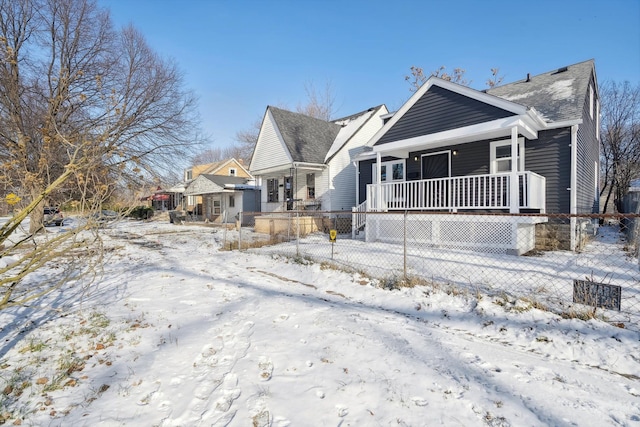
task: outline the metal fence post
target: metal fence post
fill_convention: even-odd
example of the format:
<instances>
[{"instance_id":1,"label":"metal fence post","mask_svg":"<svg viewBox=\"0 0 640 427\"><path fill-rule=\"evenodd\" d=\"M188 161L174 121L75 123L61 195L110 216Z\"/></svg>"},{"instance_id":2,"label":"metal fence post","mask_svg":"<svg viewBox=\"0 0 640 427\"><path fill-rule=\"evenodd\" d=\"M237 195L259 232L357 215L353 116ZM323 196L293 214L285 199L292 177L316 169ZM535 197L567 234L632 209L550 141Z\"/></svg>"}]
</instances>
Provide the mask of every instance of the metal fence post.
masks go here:
<instances>
[{"instance_id":1,"label":"metal fence post","mask_svg":"<svg viewBox=\"0 0 640 427\"><path fill-rule=\"evenodd\" d=\"M243 213L241 210L238 214L238 251L241 251L242 231L242 221Z\"/></svg>"},{"instance_id":2,"label":"metal fence post","mask_svg":"<svg viewBox=\"0 0 640 427\"><path fill-rule=\"evenodd\" d=\"M296 256L298 257L300 256L299 251L300 230L300 220L299 211L296 211L297 222L296 231Z\"/></svg>"},{"instance_id":3,"label":"metal fence post","mask_svg":"<svg viewBox=\"0 0 640 427\"><path fill-rule=\"evenodd\" d=\"M404 214L403 227L403 275L405 282L407 279L407 215L409 213L405 210Z\"/></svg>"}]
</instances>

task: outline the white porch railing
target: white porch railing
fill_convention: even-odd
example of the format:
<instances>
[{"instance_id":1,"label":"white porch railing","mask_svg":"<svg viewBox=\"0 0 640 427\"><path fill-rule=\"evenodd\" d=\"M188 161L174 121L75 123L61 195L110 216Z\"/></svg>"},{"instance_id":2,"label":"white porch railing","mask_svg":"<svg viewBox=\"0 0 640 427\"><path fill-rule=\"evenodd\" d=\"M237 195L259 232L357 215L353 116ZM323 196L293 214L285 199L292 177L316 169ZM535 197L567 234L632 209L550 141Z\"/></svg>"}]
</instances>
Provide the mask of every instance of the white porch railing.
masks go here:
<instances>
[{"instance_id":1,"label":"white porch railing","mask_svg":"<svg viewBox=\"0 0 640 427\"><path fill-rule=\"evenodd\" d=\"M380 185L374 184L367 185L367 211L404 210L446 210L455 211L461 209L509 209L511 205L510 195L511 173L500 174L475 175L456 177L386 183ZM527 171L518 173L519 199L516 203L519 209L539 209L542 214L545 208L545 178L533 172Z\"/></svg>"},{"instance_id":2,"label":"white porch railing","mask_svg":"<svg viewBox=\"0 0 640 427\"><path fill-rule=\"evenodd\" d=\"M366 206L367 202L365 201L359 205L352 208L352 238L355 238L356 232L366 225Z\"/></svg>"}]
</instances>

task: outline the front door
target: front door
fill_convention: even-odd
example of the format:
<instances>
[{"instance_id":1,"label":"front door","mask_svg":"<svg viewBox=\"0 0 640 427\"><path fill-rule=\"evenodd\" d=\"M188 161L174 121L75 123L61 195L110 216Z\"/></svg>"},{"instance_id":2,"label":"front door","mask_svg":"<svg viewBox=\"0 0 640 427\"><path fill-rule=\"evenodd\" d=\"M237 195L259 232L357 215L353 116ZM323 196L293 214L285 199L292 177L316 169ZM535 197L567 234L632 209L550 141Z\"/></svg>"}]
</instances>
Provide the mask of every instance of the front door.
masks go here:
<instances>
[{"instance_id":1,"label":"front door","mask_svg":"<svg viewBox=\"0 0 640 427\"><path fill-rule=\"evenodd\" d=\"M284 196L287 210L293 210L293 180L291 176L287 177L285 177L284 182Z\"/></svg>"},{"instance_id":2,"label":"front door","mask_svg":"<svg viewBox=\"0 0 640 427\"><path fill-rule=\"evenodd\" d=\"M426 182L424 186L426 207L433 209L447 209L449 206L449 191L450 183L446 180L441 180L437 178L446 178L450 177L450 151L424 155L423 154L421 167L422 177L423 180L433 180Z\"/></svg>"}]
</instances>

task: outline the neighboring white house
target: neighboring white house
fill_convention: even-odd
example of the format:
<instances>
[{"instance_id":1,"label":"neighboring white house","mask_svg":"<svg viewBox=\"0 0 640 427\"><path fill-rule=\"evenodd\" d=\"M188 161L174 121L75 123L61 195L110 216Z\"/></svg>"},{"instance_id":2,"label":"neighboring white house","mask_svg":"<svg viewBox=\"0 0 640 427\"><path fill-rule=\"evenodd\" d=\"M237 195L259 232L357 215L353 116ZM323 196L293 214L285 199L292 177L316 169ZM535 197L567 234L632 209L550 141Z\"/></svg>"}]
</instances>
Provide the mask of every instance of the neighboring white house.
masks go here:
<instances>
[{"instance_id":1,"label":"neighboring white house","mask_svg":"<svg viewBox=\"0 0 640 427\"><path fill-rule=\"evenodd\" d=\"M384 104L359 113L333 121L327 121L269 106L267 107L249 167L251 173L261 187L261 212L270 212L309 209L327 211L350 211L356 204L356 169L352 160L383 125L383 116L389 113Z\"/></svg>"}]
</instances>

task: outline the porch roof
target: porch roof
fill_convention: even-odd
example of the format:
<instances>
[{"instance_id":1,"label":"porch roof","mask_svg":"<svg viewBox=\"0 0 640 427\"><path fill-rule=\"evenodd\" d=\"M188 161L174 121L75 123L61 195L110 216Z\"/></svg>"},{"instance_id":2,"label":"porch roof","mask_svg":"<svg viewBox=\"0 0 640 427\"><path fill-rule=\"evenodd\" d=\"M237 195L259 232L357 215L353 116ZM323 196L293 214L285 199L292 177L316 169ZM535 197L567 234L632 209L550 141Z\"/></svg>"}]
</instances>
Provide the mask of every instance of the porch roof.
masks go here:
<instances>
[{"instance_id":1,"label":"porch roof","mask_svg":"<svg viewBox=\"0 0 640 427\"><path fill-rule=\"evenodd\" d=\"M204 174L201 174L188 185L185 191L185 195L189 196L218 193L222 193L228 184L247 184L247 179L239 177Z\"/></svg>"},{"instance_id":2,"label":"porch roof","mask_svg":"<svg viewBox=\"0 0 640 427\"><path fill-rule=\"evenodd\" d=\"M529 139L537 139L538 126L532 118L525 114L495 120L488 122L421 136L416 137L372 147L373 151L365 154L382 152L386 155L402 158L408 157L409 152L420 150L427 148L437 148L455 144L469 143L480 140L504 137L510 137L512 128L517 127L518 133ZM359 159L370 157L370 155L365 155Z\"/></svg>"},{"instance_id":3,"label":"porch roof","mask_svg":"<svg viewBox=\"0 0 640 427\"><path fill-rule=\"evenodd\" d=\"M300 170L321 171L327 168L327 165L322 163L311 163L297 162L289 163L268 168L260 170L255 170L251 172L256 176L263 176L272 175L276 176L289 175L291 169Z\"/></svg>"}]
</instances>

